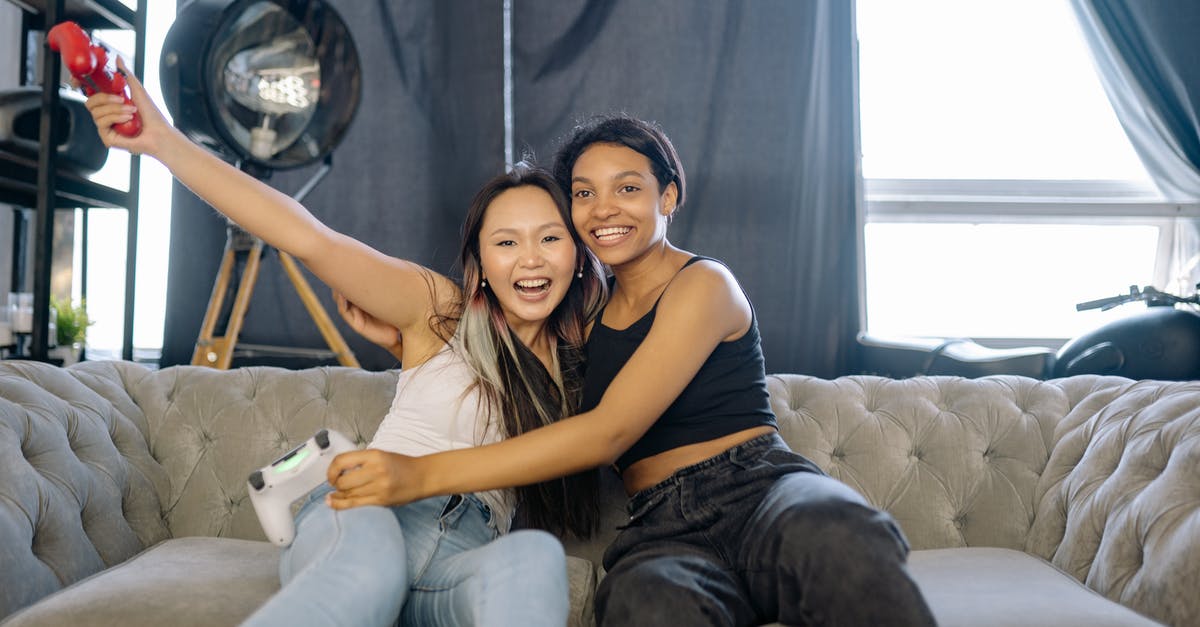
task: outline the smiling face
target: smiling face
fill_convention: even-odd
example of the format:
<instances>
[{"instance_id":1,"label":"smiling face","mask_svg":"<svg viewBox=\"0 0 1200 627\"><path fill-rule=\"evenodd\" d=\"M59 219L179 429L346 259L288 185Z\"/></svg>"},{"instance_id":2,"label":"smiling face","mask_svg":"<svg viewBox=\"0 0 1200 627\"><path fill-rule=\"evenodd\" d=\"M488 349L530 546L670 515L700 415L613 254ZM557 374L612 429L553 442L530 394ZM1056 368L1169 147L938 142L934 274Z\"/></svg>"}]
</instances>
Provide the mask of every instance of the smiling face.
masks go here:
<instances>
[{"instance_id":1,"label":"smiling face","mask_svg":"<svg viewBox=\"0 0 1200 627\"><path fill-rule=\"evenodd\" d=\"M509 325L527 344L541 330L549 316L562 301L571 285L578 260L577 250L570 233L552 197L540 187L526 185L502 191L488 206L479 231L479 252L483 278L499 303Z\"/></svg>"},{"instance_id":2,"label":"smiling face","mask_svg":"<svg viewBox=\"0 0 1200 627\"><path fill-rule=\"evenodd\" d=\"M587 245L601 261L611 266L618 266L641 257L649 251L664 245L670 216L675 207L676 189L672 182L662 191L652 171L649 159L637 151L620 144L598 143L587 147L573 164L571 182L572 217L575 226Z\"/></svg>"}]
</instances>

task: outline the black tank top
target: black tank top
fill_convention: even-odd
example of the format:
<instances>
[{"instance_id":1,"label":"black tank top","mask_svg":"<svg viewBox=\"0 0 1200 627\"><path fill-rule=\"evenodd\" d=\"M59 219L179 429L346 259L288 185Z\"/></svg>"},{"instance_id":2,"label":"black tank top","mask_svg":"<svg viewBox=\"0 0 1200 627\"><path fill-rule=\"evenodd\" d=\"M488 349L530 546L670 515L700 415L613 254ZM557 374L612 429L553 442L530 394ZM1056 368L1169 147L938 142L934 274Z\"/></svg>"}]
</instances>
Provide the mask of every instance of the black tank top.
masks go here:
<instances>
[{"instance_id":1,"label":"black tank top","mask_svg":"<svg viewBox=\"0 0 1200 627\"><path fill-rule=\"evenodd\" d=\"M757 426L776 426L776 420L769 403L760 337L752 307L752 320L749 330L738 339L720 343L706 360L696 375L676 399L643 436L616 461L617 470L623 471L637 461L685 445L711 440ZM581 410L587 411L595 408L611 382L647 336L655 318L658 301L652 309L625 330L616 330L602 325L604 310L598 315L586 345L587 358ZM684 268L699 260L721 261L696 255L687 261Z\"/></svg>"}]
</instances>

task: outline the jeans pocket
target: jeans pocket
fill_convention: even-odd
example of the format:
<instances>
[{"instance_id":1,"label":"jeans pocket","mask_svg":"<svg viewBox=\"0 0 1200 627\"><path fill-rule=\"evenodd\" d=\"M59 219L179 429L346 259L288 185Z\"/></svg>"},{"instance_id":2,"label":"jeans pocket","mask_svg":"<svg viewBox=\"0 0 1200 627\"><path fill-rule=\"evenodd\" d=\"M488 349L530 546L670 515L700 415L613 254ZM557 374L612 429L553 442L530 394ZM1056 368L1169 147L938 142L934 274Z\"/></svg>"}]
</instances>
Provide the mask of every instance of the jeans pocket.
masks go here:
<instances>
[{"instance_id":1,"label":"jeans pocket","mask_svg":"<svg viewBox=\"0 0 1200 627\"><path fill-rule=\"evenodd\" d=\"M444 531L448 528L453 527L455 523L460 516L464 505L468 501L461 494L455 494L448 497L444 506L438 516L438 523L440 531Z\"/></svg>"}]
</instances>

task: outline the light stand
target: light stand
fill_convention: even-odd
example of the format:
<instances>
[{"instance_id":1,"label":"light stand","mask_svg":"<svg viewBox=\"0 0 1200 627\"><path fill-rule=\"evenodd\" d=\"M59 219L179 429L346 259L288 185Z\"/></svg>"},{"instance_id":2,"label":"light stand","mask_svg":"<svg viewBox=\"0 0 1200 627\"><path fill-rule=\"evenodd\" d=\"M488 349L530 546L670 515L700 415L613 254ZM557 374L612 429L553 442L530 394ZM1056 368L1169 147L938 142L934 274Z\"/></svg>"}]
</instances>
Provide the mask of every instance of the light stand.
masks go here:
<instances>
[{"instance_id":1,"label":"light stand","mask_svg":"<svg viewBox=\"0 0 1200 627\"><path fill-rule=\"evenodd\" d=\"M276 250L281 263L292 284L329 348L325 350L249 344L242 344L238 349L238 339L255 286L263 254L272 250L263 241L230 222L227 227L227 237L223 255L191 361L192 365L203 365L228 370L235 355L246 357L268 355L325 359L336 358L342 366L360 367L359 363L317 298L293 257L285 252ZM320 169L293 197L299 203L331 169L331 157L327 156ZM224 306L232 278L235 274L240 277L237 290L228 313ZM223 335L214 335L217 325L223 318L225 322Z\"/></svg>"}]
</instances>

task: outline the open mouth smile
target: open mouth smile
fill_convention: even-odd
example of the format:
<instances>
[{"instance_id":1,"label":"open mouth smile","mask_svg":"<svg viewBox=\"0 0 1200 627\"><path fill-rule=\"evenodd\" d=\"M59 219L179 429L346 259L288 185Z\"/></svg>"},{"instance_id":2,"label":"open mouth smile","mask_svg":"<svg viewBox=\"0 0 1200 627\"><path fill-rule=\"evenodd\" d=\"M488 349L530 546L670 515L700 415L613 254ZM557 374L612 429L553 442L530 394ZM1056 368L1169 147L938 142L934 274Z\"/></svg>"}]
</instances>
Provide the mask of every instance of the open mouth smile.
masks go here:
<instances>
[{"instance_id":1,"label":"open mouth smile","mask_svg":"<svg viewBox=\"0 0 1200 627\"><path fill-rule=\"evenodd\" d=\"M521 295L532 296L537 296L545 293L549 291L551 284L551 280L547 278L539 278L537 279L526 279L520 280L514 283L514 290Z\"/></svg>"},{"instance_id":2,"label":"open mouth smile","mask_svg":"<svg viewBox=\"0 0 1200 627\"><path fill-rule=\"evenodd\" d=\"M611 227L605 227L594 229L592 232L593 237L602 243L613 242L620 239L632 231L632 227L626 226L613 226Z\"/></svg>"}]
</instances>

